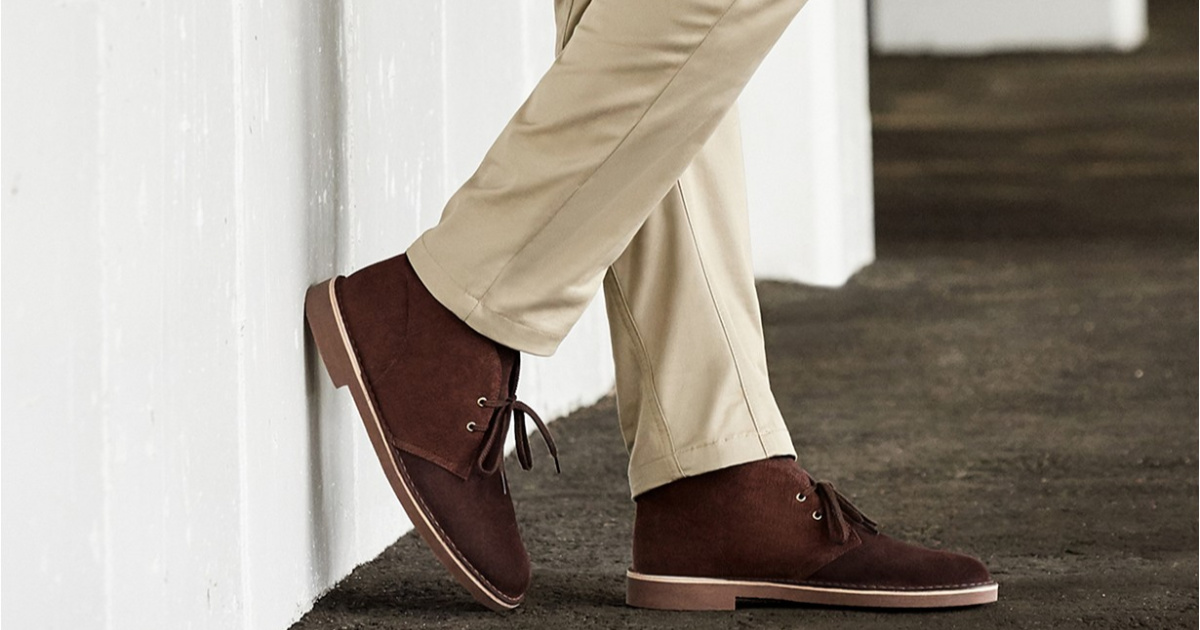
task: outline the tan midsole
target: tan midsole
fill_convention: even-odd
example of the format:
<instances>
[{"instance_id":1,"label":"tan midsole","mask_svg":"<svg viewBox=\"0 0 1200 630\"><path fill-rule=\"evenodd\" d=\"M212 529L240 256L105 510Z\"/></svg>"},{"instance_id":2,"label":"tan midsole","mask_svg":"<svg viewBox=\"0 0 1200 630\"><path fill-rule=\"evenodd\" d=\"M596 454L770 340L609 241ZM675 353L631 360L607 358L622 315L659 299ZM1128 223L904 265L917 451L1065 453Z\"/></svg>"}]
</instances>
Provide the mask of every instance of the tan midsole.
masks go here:
<instances>
[{"instance_id":1,"label":"tan midsole","mask_svg":"<svg viewBox=\"0 0 1200 630\"><path fill-rule=\"evenodd\" d=\"M801 592L855 595L876 595L894 597L907 597L918 598L977 593L984 593L997 590L998 584L987 584L954 589L928 590L913 591L849 589L789 584L785 583L674 576L649 575L627 570L627 578L635 580L664 584L742 587L766 587Z\"/></svg>"}]
</instances>

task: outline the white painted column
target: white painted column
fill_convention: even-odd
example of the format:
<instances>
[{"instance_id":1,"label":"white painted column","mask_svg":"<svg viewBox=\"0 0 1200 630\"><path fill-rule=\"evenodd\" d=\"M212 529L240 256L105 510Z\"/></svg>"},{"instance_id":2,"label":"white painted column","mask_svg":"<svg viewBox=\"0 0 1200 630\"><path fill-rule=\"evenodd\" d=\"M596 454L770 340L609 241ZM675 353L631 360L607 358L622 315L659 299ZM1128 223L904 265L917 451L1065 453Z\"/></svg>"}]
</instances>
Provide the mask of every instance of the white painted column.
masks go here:
<instances>
[{"instance_id":1,"label":"white painted column","mask_svg":"<svg viewBox=\"0 0 1200 630\"><path fill-rule=\"evenodd\" d=\"M836 287L874 259L873 192L870 113L869 109L866 0L810 0L765 60L740 98L740 104L756 272L760 277Z\"/></svg>"},{"instance_id":2,"label":"white painted column","mask_svg":"<svg viewBox=\"0 0 1200 630\"><path fill-rule=\"evenodd\" d=\"M96 6L84 4L63 5L53 13L41 2L2 4L3 143L2 147L3 243L3 295L2 412L3 547L4 625L94 628L105 613L107 537L105 465L110 433L100 420L101 387L110 368L104 354L99 230L101 222L96 196L101 161L94 149L100 134L94 120L99 109Z\"/></svg>"},{"instance_id":3,"label":"white painted column","mask_svg":"<svg viewBox=\"0 0 1200 630\"><path fill-rule=\"evenodd\" d=\"M410 528L371 454L348 395L333 391L305 338L302 295L311 282L397 254L440 214L443 203L553 58L552 7L536 0L468 9L456 4L310 0L292 3L56 3L16 0L3 4L3 327L4 626L94 628L283 628L299 617L321 593ZM612 386L611 361L602 311L591 313L557 357L529 366L521 393L551 416L596 399Z\"/></svg>"},{"instance_id":4,"label":"white painted column","mask_svg":"<svg viewBox=\"0 0 1200 630\"><path fill-rule=\"evenodd\" d=\"M1142 45L1147 35L1147 0L871 0L872 39L875 49L884 53L978 54L1011 51L1103 49L1130 50Z\"/></svg>"}]
</instances>

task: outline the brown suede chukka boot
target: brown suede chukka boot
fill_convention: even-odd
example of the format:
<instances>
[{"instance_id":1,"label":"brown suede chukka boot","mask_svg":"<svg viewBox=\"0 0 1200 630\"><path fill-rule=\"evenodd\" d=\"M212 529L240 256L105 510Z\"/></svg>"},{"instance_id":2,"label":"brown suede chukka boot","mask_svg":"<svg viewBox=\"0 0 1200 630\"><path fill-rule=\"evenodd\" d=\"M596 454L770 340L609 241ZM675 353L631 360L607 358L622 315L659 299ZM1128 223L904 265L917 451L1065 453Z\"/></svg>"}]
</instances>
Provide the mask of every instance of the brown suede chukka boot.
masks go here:
<instances>
[{"instance_id":1,"label":"brown suede chukka boot","mask_svg":"<svg viewBox=\"0 0 1200 630\"><path fill-rule=\"evenodd\" d=\"M875 523L863 515L827 482L816 482L790 458L771 458L678 480L637 497L633 544L633 566L627 576L627 602L632 606L672 610L733 610L739 597L841 606L892 608L952 607L996 602L997 586L984 566L975 558L903 543L877 532Z\"/></svg>"},{"instance_id":2,"label":"brown suede chukka boot","mask_svg":"<svg viewBox=\"0 0 1200 630\"><path fill-rule=\"evenodd\" d=\"M420 535L451 574L481 603L494 610L512 609L522 602L530 582L530 562L521 538L504 476L503 449L509 424L514 422L518 458L523 468L531 468L530 448L524 421L527 414L536 424L558 466L557 449L541 418L516 397L520 353L478 334L438 302L421 283L404 254L311 287L306 297L306 318L320 354L336 387L348 386L388 480Z\"/></svg>"}]
</instances>

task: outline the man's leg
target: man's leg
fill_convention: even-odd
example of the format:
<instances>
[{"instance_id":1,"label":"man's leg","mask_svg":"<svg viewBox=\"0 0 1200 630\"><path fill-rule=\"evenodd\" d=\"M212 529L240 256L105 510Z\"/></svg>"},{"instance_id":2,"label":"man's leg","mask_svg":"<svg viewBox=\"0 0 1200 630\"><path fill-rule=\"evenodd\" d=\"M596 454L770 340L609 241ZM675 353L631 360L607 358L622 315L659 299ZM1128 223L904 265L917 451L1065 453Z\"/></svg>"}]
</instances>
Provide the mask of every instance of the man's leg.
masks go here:
<instances>
[{"instance_id":1,"label":"man's leg","mask_svg":"<svg viewBox=\"0 0 1200 630\"><path fill-rule=\"evenodd\" d=\"M555 456L554 442L538 416L516 396L521 351L551 354L598 290L605 273L725 115L759 63L805 0L598 0L575 25L573 39L498 138L474 176L452 197L438 226L424 234L407 253L313 286L306 297L306 317L324 363L335 384L349 388L386 476L418 532L451 574L483 604L499 611L520 605L530 582L530 567L505 481L503 451L509 424L514 425L518 459L523 468L533 465L524 420L533 419Z\"/></svg>"},{"instance_id":2,"label":"man's leg","mask_svg":"<svg viewBox=\"0 0 1200 630\"><path fill-rule=\"evenodd\" d=\"M925 549L888 538L827 482L816 482L794 462L794 448L769 386L762 328L750 256L744 176L737 111L733 106L608 271L604 283L617 375L618 407L622 431L630 451L630 486L638 504L626 601L637 606L671 609L732 609L740 596L814 603L887 607L971 605L995 600L996 586L981 563L971 557ZM585 2L559 2L560 42L567 40Z\"/></svg>"},{"instance_id":3,"label":"man's leg","mask_svg":"<svg viewBox=\"0 0 1200 630\"><path fill-rule=\"evenodd\" d=\"M617 376L617 396L622 432L630 451L630 484L634 496L680 478L778 455L795 456L791 440L770 388L759 308L751 260L739 121L734 107L610 269L604 283Z\"/></svg>"},{"instance_id":4,"label":"man's leg","mask_svg":"<svg viewBox=\"0 0 1200 630\"><path fill-rule=\"evenodd\" d=\"M551 354L602 285L603 276L724 117L758 65L806 0L595 0L571 29L570 41L489 150L478 170L451 198L438 225L421 236L407 251L415 272L438 300L481 334L516 349L542 355Z\"/></svg>"},{"instance_id":5,"label":"man's leg","mask_svg":"<svg viewBox=\"0 0 1200 630\"><path fill-rule=\"evenodd\" d=\"M621 429L631 456L629 478L634 495L682 477L776 455L794 455L791 441L769 387L759 311L751 264L739 119L735 104L646 220L619 258L610 267L603 282L615 361ZM556 0L556 55L561 53L591 4L591 0Z\"/></svg>"},{"instance_id":6,"label":"man's leg","mask_svg":"<svg viewBox=\"0 0 1200 630\"><path fill-rule=\"evenodd\" d=\"M878 607L948 607L995 602L997 587L982 564L969 556L927 549L888 538L828 482L818 482L796 464L790 439L770 389L750 254L738 120L735 108L724 120L608 272L604 285L617 368L617 398L622 430L630 451L630 484L637 503L627 601L634 606L669 609L733 609L739 598L776 599L808 603Z\"/></svg>"}]
</instances>

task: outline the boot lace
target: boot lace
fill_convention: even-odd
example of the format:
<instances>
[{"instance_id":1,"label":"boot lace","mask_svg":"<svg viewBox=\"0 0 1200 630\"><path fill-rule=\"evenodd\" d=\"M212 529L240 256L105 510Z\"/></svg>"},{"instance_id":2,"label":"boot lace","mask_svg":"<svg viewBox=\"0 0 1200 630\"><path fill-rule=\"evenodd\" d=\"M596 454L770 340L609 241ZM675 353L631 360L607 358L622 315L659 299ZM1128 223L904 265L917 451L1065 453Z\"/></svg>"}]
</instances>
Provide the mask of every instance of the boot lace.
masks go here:
<instances>
[{"instance_id":1,"label":"boot lace","mask_svg":"<svg viewBox=\"0 0 1200 630\"><path fill-rule=\"evenodd\" d=\"M824 521L826 530L830 537L839 544L843 544L849 540L852 529L852 523L860 524L872 533L878 533L878 524L864 514L836 489L832 482L820 481L813 486L813 492L820 500L822 508L812 513L812 518L819 521ZM796 496L801 503L806 498L803 492Z\"/></svg>"},{"instance_id":2,"label":"boot lace","mask_svg":"<svg viewBox=\"0 0 1200 630\"><path fill-rule=\"evenodd\" d=\"M533 462L530 443L525 422L526 415L532 419L555 463L556 473L561 473L557 448L553 437L545 423L536 412L525 403L512 396L500 399L479 398L476 403L481 407L496 409L484 430L484 438L477 464L478 469L485 474L493 474L499 469L503 456L505 438L510 424L515 425L515 449L519 463L524 470L531 470Z\"/></svg>"}]
</instances>

